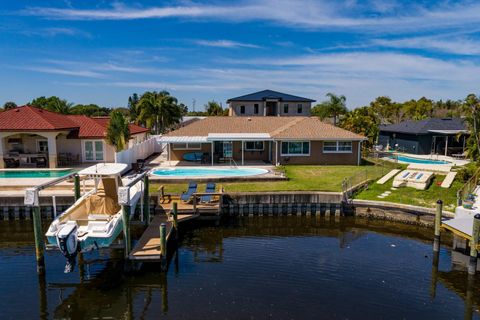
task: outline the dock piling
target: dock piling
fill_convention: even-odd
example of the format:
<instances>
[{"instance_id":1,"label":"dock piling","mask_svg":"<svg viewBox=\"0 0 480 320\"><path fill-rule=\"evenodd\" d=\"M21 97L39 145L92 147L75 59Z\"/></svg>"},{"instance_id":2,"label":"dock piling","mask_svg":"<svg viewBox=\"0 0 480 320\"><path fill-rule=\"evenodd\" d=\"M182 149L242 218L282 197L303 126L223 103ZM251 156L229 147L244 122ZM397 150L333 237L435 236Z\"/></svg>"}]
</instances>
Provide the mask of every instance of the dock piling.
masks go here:
<instances>
[{"instance_id":1,"label":"dock piling","mask_svg":"<svg viewBox=\"0 0 480 320\"><path fill-rule=\"evenodd\" d=\"M474 217L473 222L472 236L472 240L470 243L470 256L468 268L468 274L471 275L475 274L477 266L477 253L478 255L477 247L479 243L480 223L480 214L476 214Z\"/></svg>"},{"instance_id":2,"label":"dock piling","mask_svg":"<svg viewBox=\"0 0 480 320\"><path fill-rule=\"evenodd\" d=\"M150 222L150 206L149 187L149 180L148 175L145 175L144 181L143 208L143 216L145 221L145 225L148 226Z\"/></svg>"},{"instance_id":3,"label":"dock piling","mask_svg":"<svg viewBox=\"0 0 480 320\"><path fill-rule=\"evenodd\" d=\"M125 247L125 256L127 259L129 255L131 250L130 227L129 218L130 220L130 211L131 209L129 205L122 205L122 216L123 228Z\"/></svg>"},{"instance_id":4,"label":"dock piling","mask_svg":"<svg viewBox=\"0 0 480 320\"><path fill-rule=\"evenodd\" d=\"M443 203L442 199L437 201L434 228L435 226L434 234L434 238L433 251L435 252L439 252L440 248L441 236L441 222L443 207Z\"/></svg>"},{"instance_id":5,"label":"dock piling","mask_svg":"<svg viewBox=\"0 0 480 320\"><path fill-rule=\"evenodd\" d=\"M74 198L76 202L81 196L80 191L80 178L78 174L75 174L74 177Z\"/></svg>"},{"instance_id":6,"label":"dock piling","mask_svg":"<svg viewBox=\"0 0 480 320\"><path fill-rule=\"evenodd\" d=\"M36 257L37 269L38 274L45 274L44 245L44 241L42 229L41 217L40 206L37 205L33 207L33 224L34 228L35 246Z\"/></svg>"},{"instance_id":7,"label":"dock piling","mask_svg":"<svg viewBox=\"0 0 480 320\"><path fill-rule=\"evenodd\" d=\"M172 206L173 224L174 227L177 232L178 226L178 204L177 202L173 202Z\"/></svg>"},{"instance_id":8,"label":"dock piling","mask_svg":"<svg viewBox=\"0 0 480 320\"><path fill-rule=\"evenodd\" d=\"M167 234L166 229L166 225L165 223L161 223L160 228L160 248L161 256L166 257L167 249L167 243L166 238Z\"/></svg>"}]
</instances>

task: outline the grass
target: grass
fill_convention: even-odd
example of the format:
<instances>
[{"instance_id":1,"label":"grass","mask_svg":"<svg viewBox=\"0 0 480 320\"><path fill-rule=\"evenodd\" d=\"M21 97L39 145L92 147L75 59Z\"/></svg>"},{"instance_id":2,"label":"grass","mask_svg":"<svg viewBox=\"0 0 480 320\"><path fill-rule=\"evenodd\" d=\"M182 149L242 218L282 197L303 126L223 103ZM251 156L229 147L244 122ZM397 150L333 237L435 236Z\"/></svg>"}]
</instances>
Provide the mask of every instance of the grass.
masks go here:
<instances>
[{"instance_id":1,"label":"grass","mask_svg":"<svg viewBox=\"0 0 480 320\"><path fill-rule=\"evenodd\" d=\"M362 191L355 196L356 199L373 200L415 205L425 207L435 207L437 200L441 199L444 203L444 208L447 210L453 211L456 205L456 192L462 187L463 183L457 179L453 183L449 189L441 188L437 183L443 181L445 176L436 175L431 184L426 190L419 190L408 187L402 187L395 190L391 190L393 178L383 185L381 185L374 183L370 184L368 188ZM376 197L386 191L391 191L390 195L382 199Z\"/></svg>"},{"instance_id":2,"label":"grass","mask_svg":"<svg viewBox=\"0 0 480 320\"><path fill-rule=\"evenodd\" d=\"M246 182L230 182L221 184L227 192L243 192L266 191L323 191L342 192L342 179L354 176L358 179L362 180L366 177L371 178L379 178L384 172L381 167L369 164L360 166L344 166L346 165L330 166L300 165L290 165L283 167L289 180L285 181ZM187 183L181 184L165 184L165 193L177 194L187 189ZM158 186L152 185L152 191L156 193ZM200 183L199 190L205 190L205 185Z\"/></svg>"},{"instance_id":3,"label":"grass","mask_svg":"<svg viewBox=\"0 0 480 320\"><path fill-rule=\"evenodd\" d=\"M376 180L395 167L404 167L386 163L386 167L376 166L371 163L360 166L347 166L341 165L335 166L291 165L283 167L289 180L285 181L243 182L236 182L220 183L224 188L226 192L285 191L322 191L341 192L343 179L352 177L352 186L367 179ZM440 198L444 203L446 210L454 210L456 203L456 193L464 184L457 178L449 189L441 188L437 183L443 180L444 176L436 175L427 190L418 190L408 187L399 188L395 190L391 190L393 178L383 185L372 183L368 187L354 196L358 199L371 200L377 200L428 207L435 207L436 201ZM165 184L165 192L169 194L179 194L187 189L187 182L178 184ZM393 191L390 195L382 199L376 197L386 191ZM151 184L151 192L158 192L159 185ZM199 184L198 190L205 191L205 184Z\"/></svg>"}]
</instances>

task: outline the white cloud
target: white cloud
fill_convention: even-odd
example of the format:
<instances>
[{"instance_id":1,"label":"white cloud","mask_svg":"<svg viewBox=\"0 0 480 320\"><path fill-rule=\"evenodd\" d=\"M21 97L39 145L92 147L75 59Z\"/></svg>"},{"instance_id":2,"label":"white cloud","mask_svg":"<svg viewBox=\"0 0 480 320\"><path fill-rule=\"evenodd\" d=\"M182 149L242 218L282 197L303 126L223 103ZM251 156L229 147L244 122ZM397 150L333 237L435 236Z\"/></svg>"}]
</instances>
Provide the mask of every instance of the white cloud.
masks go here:
<instances>
[{"instance_id":1,"label":"white cloud","mask_svg":"<svg viewBox=\"0 0 480 320\"><path fill-rule=\"evenodd\" d=\"M55 37L56 36L79 36L87 38L91 38L92 36L90 33L80 30L74 28L56 27L51 27L47 28L34 29L22 30L18 32L20 33L29 36Z\"/></svg>"},{"instance_id":2,"label":"white cloud","mask_svg":"<svg viewBox=\"0 0 480 320\"><path fill-rule=\"evenodd\" d=\"M194 43L198 44L198 45L211 47L230 48L260 48L262 47L254 44L246 43L245 43L229 40L195 40Z\"/></svg>"},{"instance_id":3,"label":"white cloud","mask_svg":"<svg viewBox=\"0 0 480 320\"><path fill-rule=\"evenodd\" d=\"M43 73L45 73L63 75L79 77L98 78L103 78L104 76L103 74L87 70L73 70L58 68L50 67L46 67L33 66L29 67L20 67L19 69Z\"/></svg>"},{"instance_id":4,"label":"white cloud","mask_svg":"<svg viewBox=\"0 0 480 320\"><path fill-rule=\"evenodd\" d=\"M91 86L102 86L122 88L130 88L136 90L166 89L178 96L189 94L193 96L206 95L221 101L226 92L237 94L268 88L309 97L320 101L325 99L325 93L332 92L346 95L349 108L365 105L380 95L387 95L398 101L425 96L435 99L455 99L464 98L467 94L475 91L480 80L480 65L472 62L461 60L444 61L436 58L426 58L418 55L376 52L355 52L353 53L303 55L272 59L247 59L235 61L223 61L224 67L204 67L191 65L179 67L178 69L164 70L160 73L145 75L140 79L126 78L121 81L109 81L91 82ZM86 82L76 83L69 82L70 85L88 86Z\"/></svg>"},{"instance_id":5,"label":"white cloud","mask_svg":"<svg viewBox=\"0 0 480 320\"><path fill-rule=\"evenodd\" d=\"M421 36L422 37L415 37L396 39L378 39L371 41L374 45L392 48L398 48L423 49L461 55L476 55L480 54L480 42L476 40L466 37Z\"/></svg>"},{"instance_id":6,"label":"white cloud","mask_svg":"<svg viewBox=\"0 0 480 320\"><path fill-rule=\"evenodd\" d=\"M82 9L43 7L34 7L25 9L22 14L45 17L49 19L72 20L123 20L146 19L181 18L201 19L221 21L250 21L254 20L269 21L284 25L311 28L348 28L354 30L368 30L374 32L389 32L438 28L478 25L480 13L480 4L473 2L462 2L454 4L448 2L437 4L434 8L423 7L418 4L402 7L401 14L382 14L372 17L367 14L350 14L349 10L343 10L347 6L330 2L310 0L268 0L256 1L244 0L234 5L190 3L186 5L155 7L131 7L117 4L111 7L99 9ZM386 5L378 5L379 1L372 1L377 4L375 10L388 12L397 6L396 2L390 2Z\"/></svg>"}]
</instances>

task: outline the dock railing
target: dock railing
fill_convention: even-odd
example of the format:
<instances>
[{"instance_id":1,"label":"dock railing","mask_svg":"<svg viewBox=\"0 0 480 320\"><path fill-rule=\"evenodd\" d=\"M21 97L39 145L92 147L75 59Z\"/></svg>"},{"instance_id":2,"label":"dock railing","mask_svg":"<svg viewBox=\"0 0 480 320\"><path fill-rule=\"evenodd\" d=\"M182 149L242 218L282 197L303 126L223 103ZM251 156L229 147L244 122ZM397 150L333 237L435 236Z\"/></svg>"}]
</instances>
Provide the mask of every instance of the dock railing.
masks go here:
<instances>
[{"instance_id":1,"label":"dock railing","mask_svg":"<svg viewBox=\"0 0 480 320\"><path fill-rule=\"evenodd\" d=\"M457 192L457 206L461 206L467 195L472 193L474 191L478 184L480 179L480 167L474 174Z\"/></svg>"}]
</instances>

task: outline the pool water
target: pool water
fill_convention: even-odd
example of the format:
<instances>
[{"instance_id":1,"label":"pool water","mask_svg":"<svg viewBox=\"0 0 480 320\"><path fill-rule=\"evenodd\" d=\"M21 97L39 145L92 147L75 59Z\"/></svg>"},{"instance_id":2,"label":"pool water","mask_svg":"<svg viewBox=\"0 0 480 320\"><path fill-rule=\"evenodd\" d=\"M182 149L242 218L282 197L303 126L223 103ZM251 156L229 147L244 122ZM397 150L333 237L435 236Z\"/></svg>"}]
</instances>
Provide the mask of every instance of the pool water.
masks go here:
<instances>
[{"instance_id":1,"label":"pool water","mask_svg":"<svg viewBox=\"0 0 480 320\"><path fill-rule=\"evenodd\" d=\"M8 178L6 179L13 178L52 178L61 177L72 173L75 171L70 169L64 170L4 170L0 171L0 178Z\"/></svg>"},{"instance_id":2,"label":"pool water","mask_svg":"<svg viewBox=\"0 0 480 320\"><path fill-rule=\"evenodd\" d=\"M197 167L177 167L173 168L166 168L156 169L152 171L152 174L157 176L174 177L195 177L218 176L231 177L252 176L257 175L264 174L268 172L268 170L259 168L219 168Z\"/></svg>"},{"instance_id":3,"label":"pool water","mask_svg":"<svg viewBox=\"0 0 480 320\"><path fill-rule=\"evenodd\" d=\"M280 217L250 217L227 220L219 224L196 222L182 227L178 249L173 248L167 273L162 273L158 264L145 264L142 270L131 274L123 273L123 251L113 249L85 254L79 266L70 274L63 274L64 258L58 251L46 251L46 277L37 277L35 269L35 254L33 230L29 221L0 222L0 308L3 319L248 319L460 319L469 318L479 319L478 308L480 301L480 277L476 277L472 291L467 292L467 272L452 263L452 251L442 246L438 269L432 267L432 229L353 217L336 219L313 216L284 216Z\"/></svg>"},{"instance_id":4,"label":"pool water","mask_svg":"<svg viewBox=\"0 0 480 320\"><path fill-rule=\"evenodd\" d=\"M416 158L406 156L402 156L398 155L398 157L392 157L392 159L398 158L398 161L406 163L428 164L437 164L435 165L442 164L451 164L450 162L446 161L439 160L435 160Z\"/></svg>"}]
</instances>

